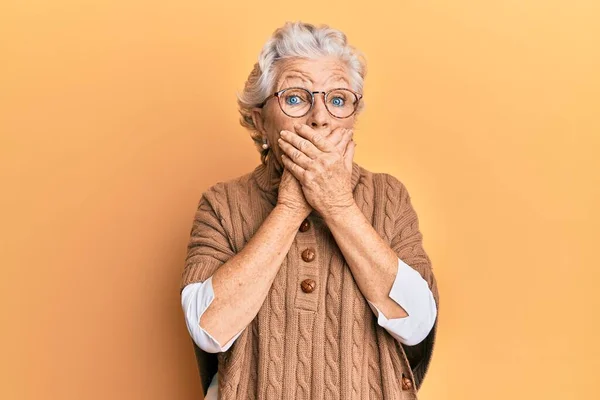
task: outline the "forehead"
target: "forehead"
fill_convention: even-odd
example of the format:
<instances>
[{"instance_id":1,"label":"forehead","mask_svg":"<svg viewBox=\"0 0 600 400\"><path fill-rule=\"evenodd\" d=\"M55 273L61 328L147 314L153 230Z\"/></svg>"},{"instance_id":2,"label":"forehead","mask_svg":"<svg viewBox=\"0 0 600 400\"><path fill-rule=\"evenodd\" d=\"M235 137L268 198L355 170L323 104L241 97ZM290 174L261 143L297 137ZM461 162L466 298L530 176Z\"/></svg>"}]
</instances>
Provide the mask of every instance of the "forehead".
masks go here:
<instances>
[{"instance_id":1,"label":"forehead","mask_svg":"<svg viewBox=\"0 0 600 400\"><path fill-rule=\"evenodd\" d=\"M282 60L278 67L279 74L276 86L276 91L292 85L321 90L336 87L349 87L350 81L346 65L336 58L332 57L323 57L315 59L294 58Z\"/></svg>"}]
</instances>

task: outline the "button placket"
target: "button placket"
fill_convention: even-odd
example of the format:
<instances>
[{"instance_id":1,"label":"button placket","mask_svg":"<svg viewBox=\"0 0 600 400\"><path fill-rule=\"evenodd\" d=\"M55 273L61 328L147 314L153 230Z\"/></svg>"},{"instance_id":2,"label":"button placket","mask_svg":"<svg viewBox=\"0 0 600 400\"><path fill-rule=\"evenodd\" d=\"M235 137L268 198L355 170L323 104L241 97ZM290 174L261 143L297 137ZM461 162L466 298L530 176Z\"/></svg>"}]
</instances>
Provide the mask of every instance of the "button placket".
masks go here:
<instances>
[{"instance_id":1,"label":"button placket","mask_svg":"<svg viewBox=\"0 0 600 400\"><path fill-rule=\"evenodd\" d=\"M314 222L307 217L299 227L299 232L296 236L295 240L296 252L295 251L296 262L298 266L297 270L296 293L296 307L305 310L316 311L319 297L319 258L317 252L317 247L316 232L314 228Z\"/></svg>"},{"instance_id":2,"label":"button placket","mask_svg":"<svg viewBox=\"0 0 600 400\"><path fill-rule=\"evenodd\" d=\"M312 279L305 279L301 284L301 289L306 293L311 293L314 291L316 284L316 282Z\"/></svg>"},{"instance_id":3,"label":"button placket","mask_svg":"<svg viewBox=\"0 0 600 400\"><path fill-rule=\"evenodd\" d=\"M315 259L316 255L315 249L311 247L309 247L305 249L304 250L301 254L302 260L309 263L311 262Z\"/></svg>"}]
</instances>

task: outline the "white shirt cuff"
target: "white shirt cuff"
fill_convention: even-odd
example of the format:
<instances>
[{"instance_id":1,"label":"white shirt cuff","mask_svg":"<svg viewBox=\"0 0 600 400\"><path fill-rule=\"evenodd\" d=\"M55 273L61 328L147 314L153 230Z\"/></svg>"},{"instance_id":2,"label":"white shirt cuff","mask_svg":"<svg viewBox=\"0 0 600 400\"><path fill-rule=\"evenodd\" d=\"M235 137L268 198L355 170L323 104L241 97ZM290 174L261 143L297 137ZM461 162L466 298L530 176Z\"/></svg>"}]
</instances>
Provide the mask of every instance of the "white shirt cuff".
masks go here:
<instances>
[{"instance_id":1,"label":"white shirt cuff","mask_svg":"<svg viewBox=\"0 0 600 400\"><path fill-rule=\"evenodd\" d=\"M434 297L427 283L418 272L398 258L398 271L393 285L390 291L389 296L408 313L407 317L388 319L375 305L368 301L368 303L377 317L378 324L389 332L397 341L410 346L418 344L425 339L431 330L435 321L437 314L437 310Z\"/></svg>"},{"instance_id":2,"label":"white shirt cuff","mask_svg":"<svg viewBox=\"0 0 600 400\"><path fill-rule=\"evenodd\" d=\"M188 331L193 340L199 348L209 353L215 353L227 351L241 334L243 329L234 336L228 343L223 346L205 330L200 325L200 320L202 315L212 302L214 298L214 292L212 284L212 276L205 281L192 283L185 286L182 292L181 299Z\"/></svg>"}]
</instances>

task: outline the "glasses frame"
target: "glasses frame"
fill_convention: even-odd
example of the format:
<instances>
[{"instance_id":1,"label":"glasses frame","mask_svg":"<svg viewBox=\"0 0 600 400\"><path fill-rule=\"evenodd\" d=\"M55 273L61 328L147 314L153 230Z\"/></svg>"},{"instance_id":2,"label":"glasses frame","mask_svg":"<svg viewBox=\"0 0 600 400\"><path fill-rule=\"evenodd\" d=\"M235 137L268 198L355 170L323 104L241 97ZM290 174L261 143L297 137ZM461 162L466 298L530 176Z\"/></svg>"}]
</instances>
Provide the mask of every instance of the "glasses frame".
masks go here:
<instances>
[{"instance_id":1,"label":"glasses frame","mask_svg":"<svg viewBox=\"0 0 600 400\"><path fill-rule=\"evenodd\" d=\"M278 101L278 104L282 112L286 115L292 118L299 118L303 117L309 113L314 107L316 94L323 94L324 98L325 107L328 113L333 117L339 119L345 119L350 117L355 114L358 109L360 102L363 97L363 95L352 90L347 88L333 88L326 92L322 91L311 91L305 88L301 87L288 87L275 92L266 98L259 106L262 109L271 98L276 97ZM311 94L311 104L309 108L303 115L297 116L293 116L286 113L281 103L281 95L286 91L293 89L300 89L305 91ZM330 93L337 90L346 90L354 94L357 99L356 104L352 113L345 117L339 117L335 115L331 112L327 106L327 98Z\"/></svg>"}]
</instances>

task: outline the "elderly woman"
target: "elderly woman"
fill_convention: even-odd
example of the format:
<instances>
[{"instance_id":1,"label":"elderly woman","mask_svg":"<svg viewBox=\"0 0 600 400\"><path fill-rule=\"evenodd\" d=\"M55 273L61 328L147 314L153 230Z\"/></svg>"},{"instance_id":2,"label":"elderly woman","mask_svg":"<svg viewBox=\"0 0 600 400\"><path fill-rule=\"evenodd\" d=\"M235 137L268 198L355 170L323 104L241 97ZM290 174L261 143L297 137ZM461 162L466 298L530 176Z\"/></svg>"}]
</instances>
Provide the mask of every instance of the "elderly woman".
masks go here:
<instances>
[{"instance_id":1,"label":"elderly woman","mask_svg":"<svg viewBox=\"0 0 600 400\"><path fill-rule=\"evenodd\" d=\"M239 98L242 125L249 129L261 152L261 163L252 172L226 182L219 182L202 194L194 219L181 286L182 307L199 358L210 354L217 360L204 373L206 399L415 399L431 358L437 324L438 292L430 261L424 250L417 217L405 185L389 174L371 172L353 162L356 147L352 130L363 104L362 93L365 65L357 50L347 44L345 34L325 26L318 27L303 23L288 23L276 30L264 47Z\"/></svg>"}]
</instances>

